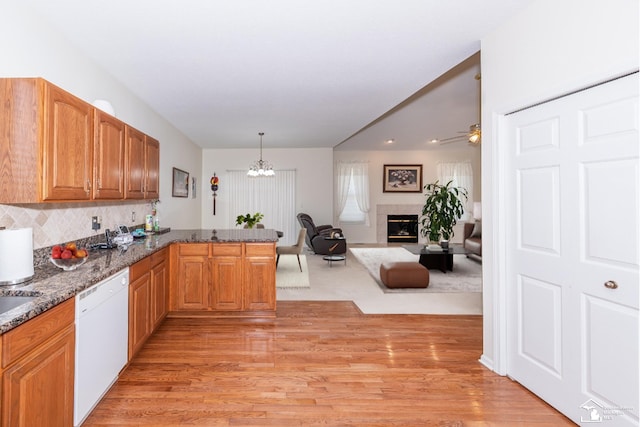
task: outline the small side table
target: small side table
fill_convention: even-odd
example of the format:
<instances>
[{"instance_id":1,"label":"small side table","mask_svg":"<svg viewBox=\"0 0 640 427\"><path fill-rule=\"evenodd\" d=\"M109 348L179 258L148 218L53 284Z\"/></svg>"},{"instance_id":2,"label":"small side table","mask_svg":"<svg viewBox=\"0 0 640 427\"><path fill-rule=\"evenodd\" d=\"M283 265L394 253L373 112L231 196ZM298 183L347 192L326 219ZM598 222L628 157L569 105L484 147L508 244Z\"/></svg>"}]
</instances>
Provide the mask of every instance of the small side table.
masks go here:
<instances>
[{"instance_id":1,"label":"small side table","mask_svg":"<svg viewBox=\"0 0 640 427\"><path fill-rule=\"evenodd\" d=\"M339 246L339 242L346 239L343 237L325 237L325 240L332 241L337 241L332 245L330 246L328 255L323 256L323 260L328 261L330 269L332 266L332 262L337 261L344 261L346 266L346 253L336 254L335 255L334 250Z\"/></svg>"}]
</instances>

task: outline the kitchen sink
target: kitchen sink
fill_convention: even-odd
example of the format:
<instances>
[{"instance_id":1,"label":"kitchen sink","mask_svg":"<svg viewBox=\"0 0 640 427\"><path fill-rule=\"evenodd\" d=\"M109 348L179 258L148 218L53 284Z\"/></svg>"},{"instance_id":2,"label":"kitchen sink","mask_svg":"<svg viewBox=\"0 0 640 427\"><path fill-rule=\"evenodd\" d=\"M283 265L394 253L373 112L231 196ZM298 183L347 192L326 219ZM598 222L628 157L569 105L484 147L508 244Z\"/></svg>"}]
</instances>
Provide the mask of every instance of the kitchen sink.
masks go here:
<instances>
[{"instance_id":1,"label":"kitchen sink","mask_svg":"<svg viewBox=\"0 0 640 427\"><path fill-rule=\"evenodd\" d=\"M38 297L32 296L0 296L0 315L5 313L21 305L33 301Z\"/></svg>"}]
</instances>

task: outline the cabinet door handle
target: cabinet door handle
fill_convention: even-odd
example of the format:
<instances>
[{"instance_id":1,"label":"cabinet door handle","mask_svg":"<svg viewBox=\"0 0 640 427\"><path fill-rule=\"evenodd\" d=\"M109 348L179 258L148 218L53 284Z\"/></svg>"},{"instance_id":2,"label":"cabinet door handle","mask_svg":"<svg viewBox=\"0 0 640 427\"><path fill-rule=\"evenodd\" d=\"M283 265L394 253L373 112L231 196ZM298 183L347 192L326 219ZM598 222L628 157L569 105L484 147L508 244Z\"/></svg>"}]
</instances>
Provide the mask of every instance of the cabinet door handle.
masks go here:
<instances>
[{"instance_id":1,"label":"cabinet door handle","mask_svg":"<svg viewBox=\"0 0 640 427\"><path fill-rule=\"evenodd\" d=\"M87 184L86 187L85 191L88 195L91 189L91 185L90 180L87 180L86 183Z\"/></svg>"},{"instance_id":2,"label":"cabinet door handle","mask_svg":"<svg viewBox=\"0 0 640 427\"><path fill-rule=\"evenodd\" d=\"M614 281L610 280L604 283L604 286L609 289L616 289L618 288L618 284Z\"/></svg>"}]
</instances>

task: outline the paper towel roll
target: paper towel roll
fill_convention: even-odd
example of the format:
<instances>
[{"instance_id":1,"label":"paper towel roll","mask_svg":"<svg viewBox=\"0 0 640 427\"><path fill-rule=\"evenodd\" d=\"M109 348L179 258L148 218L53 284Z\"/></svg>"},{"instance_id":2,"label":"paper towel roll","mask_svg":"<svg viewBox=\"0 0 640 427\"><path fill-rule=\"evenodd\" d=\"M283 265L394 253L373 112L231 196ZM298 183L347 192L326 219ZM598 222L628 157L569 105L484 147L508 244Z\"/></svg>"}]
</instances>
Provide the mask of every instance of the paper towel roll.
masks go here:
<instances>
[{"instance_id":1,"label":"paper towel roll","mask_svg":"<svg viewBox=\"0 0 640 427\"><path fill-rule=\"evenodd\" d=\"M24 229L0 230L0 285L9 285L21 283L30 280L34 274L32 228L22 228Z\"/></svg>"}]
</instances>

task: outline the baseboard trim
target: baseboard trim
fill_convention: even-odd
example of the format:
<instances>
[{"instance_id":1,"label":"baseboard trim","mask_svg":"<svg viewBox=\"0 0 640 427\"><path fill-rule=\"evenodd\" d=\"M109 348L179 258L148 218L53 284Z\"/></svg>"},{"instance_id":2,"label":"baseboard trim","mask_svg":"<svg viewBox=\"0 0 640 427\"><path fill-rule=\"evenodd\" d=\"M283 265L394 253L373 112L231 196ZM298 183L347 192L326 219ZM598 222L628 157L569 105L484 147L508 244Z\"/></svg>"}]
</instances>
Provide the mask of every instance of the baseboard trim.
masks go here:
<instances>
[{"instance_id":1,"label":"baseboard trim","mask_svg":"<svg viewBox=\"0 0 640 427\"><path fill-rule=\"evenodd\" d=\"M480 358L479 361L480 363L492 371L496 372L495 371L493 365L493 360L487 357L483 354Z\"/></svg>"}]
</instances>

